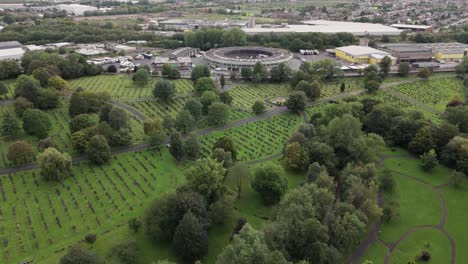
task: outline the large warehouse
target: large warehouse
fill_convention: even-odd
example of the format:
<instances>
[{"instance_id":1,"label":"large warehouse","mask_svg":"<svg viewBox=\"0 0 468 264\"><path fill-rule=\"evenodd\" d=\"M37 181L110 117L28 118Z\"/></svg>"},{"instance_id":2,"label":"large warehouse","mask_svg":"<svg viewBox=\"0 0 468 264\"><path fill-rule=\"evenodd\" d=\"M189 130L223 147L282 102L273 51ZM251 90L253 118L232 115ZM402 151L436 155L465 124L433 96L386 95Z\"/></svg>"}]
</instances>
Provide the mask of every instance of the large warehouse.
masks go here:
<instances>
[{"instance_id":1,"label":"large warehouse","mask_svg":"<svg viewBox=\"0 0 468 264\"><path fill-rule=\"evenodd\" d=\"M335 56L352 63L365 64L378 64L383 58L388 57L392 60L392 64L396 63L396 58L390 55L390 53L380 50L365 46L359 46L354 45L341 47L335 49Z\"/></svg>"},{"instance_id":2,"label":"large warehouse","mask_svg":"<svg viewBox=\"0 0 468 264\"><path fill-rule=\"evenodd\" d=\"M269 69L282 63L287 63L293 59L293 54L287 50L274 48L256 47L244 46L246 47L232 47L216 49L211 49L205 53L205 58L212 68L225 68L231 71L238 71L242 68L252 68L258 61Z\"/></svg>"},{"instance_id":3,"label":"large warehouse","mask_svg":"<svg viewBox=\"0 0 468 264\"><path fill-rule=\"evenodd\" d=\"M460 61L467 55L468 49L468 45L460 43L453 42L451 43L403 43L385 44L381 44L379 47L384 50L389 52L400 61L415 62L436 60L437 61Z\"/></svg>"},{"instance_id":4,"label":"large warehouse","mask_svg":"<svg viewBox=\"0 0 468 264\"><path fill-rule=\"evenodd\" d=\"M9 41L7 42L0 42L0 60L20 60L25 52L24 53L23 46L23 45L17 41Z\"/></svg>"},{"instance_id":5,"label":"large warehouse","mask_svg":"<svg viewBox=\"0 0 468 264\"><path fill-rule=\"evenodd\" d=\"M302 21L303 24L295 25L284 24L280 25L257 25L253 27L242 28L247 34L251 34L284 33L319 33L332 34L344 32L345 33L350 33L357 36L365 36L369 35L376 36L384 36L382 35L396 36L400 34L402 30L392 27L380 24L349 22L335 21L319 20L312 20L310 21Z\"/></svg>"}]
</instances>

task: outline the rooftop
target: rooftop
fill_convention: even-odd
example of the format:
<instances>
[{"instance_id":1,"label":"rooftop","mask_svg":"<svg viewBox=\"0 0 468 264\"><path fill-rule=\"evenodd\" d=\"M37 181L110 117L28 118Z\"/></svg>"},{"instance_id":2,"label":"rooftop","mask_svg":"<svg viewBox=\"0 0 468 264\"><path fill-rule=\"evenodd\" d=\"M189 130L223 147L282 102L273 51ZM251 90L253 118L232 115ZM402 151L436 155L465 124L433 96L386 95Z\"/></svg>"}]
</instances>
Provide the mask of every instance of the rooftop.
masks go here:
<instances>
[{"instance_id":1,"label":"rooftop","mask_svg":"<svg viewBox=\"0 0 468 264\"><path fill-rule=\"evenodd\" d=\"M24 54L26 52L21 48L10 48L6 49L1 49L0 52L0 57L16 56Z\"/></svg>"},{"instance_id":2,"label":"rooftop","mask_svg":"<svg viewBox=\"0 0 468 264\"><path fill-rule=\"evenodd\" d=\"M455 52L460 53L468 50L468 45L466 44L455 42L449 42L445 43L396 43L384 44L380 45L380 47L391 50L400 51L417 51L421 52L430 50L434 53L441 52Z\"/></svg>"},{"instance_id":3,"label":"rooftop","mask_svg":"<svg viewBox=\"0 0 468 264\"><path fill-rule=\"evenodd\" d=\"M422 25L403 24L392 24L391 27L400 28L417 29L421 29L426 30L432 28L432 26Z\"/></svg>"},{"instance_id":4,"label":"rooftop","mask_svg":"<svg viewBox=\"0 0 468 264\"><path fill-rule=\"evenodd\" d=\"M0 42L0 49L6 49L17 48L21 48L22 46L22 44L17 41L8 41L6 42Z\"/></svg>"},{"instance_id":5,"label":"rooftop","mask_svg":"<svg viewBox=\"0 0 468 264\"><path fill-rule=\"evenodd\" d=\"M346 53L353 56L358 56L371 55L371 54L375 55L379 54L384 56L389 55L391 55L387 52L373 48L364 46L359 46L354 45L350 46L346 46L337 48L335 49Z\"/></svg>"},{"instance_id":6,"label":"rooftop","mask_svg":"<svg viewBox=\"0 0 468 264\"><path fill-rule=\"evenodd\" d=\"M155 58L154 59L154 63L157 64L174 62L185 63L191 63L191 58L189 57L178 57L175 59L171 59L168 57L157 57Z\"/></svg>"},{"instance_id":7,"label":"rooftop","mask_svg":"<svg viewBox=\"0 0 468 264\"><path fill-rule=\"evenodd\" d=\"M310 21L303 21L304 24L294 25L289 25L265 27L265 25L261 25L251 28L242 28L245 32L250 34L269 33L271 32L276 33L309 33L313 32L330 34L344 32L359 36L368 35L399 35L402 30L380 24L350 22L318 20L312 20Z\"/></svg>"}]
</instances>

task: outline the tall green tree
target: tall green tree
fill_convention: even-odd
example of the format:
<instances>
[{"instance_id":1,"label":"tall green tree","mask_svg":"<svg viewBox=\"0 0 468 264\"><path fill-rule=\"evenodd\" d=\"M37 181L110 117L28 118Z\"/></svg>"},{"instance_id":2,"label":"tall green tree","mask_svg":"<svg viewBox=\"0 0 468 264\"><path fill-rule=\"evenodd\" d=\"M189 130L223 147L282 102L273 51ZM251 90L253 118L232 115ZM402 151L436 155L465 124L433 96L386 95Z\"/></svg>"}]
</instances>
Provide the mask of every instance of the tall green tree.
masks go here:
<instances>
[{"instance_id":1,"label":"tall green tree","mask_svg":"<svg viewBox=\"0 0 468 264\"><path fill-rule=\"evenodd\" d=\"M21 132L21 129L18 118L16 116L12 111L5 111L2 119L1 130L1 135L7 139L10 140L14 139L18 137L20 132Z\"/></svg>"},{"instance_id":2,"label":"tall green tree","mask_svg":"<svg viewBox=\"0 0 468 264\"><path fill-rule=\"evenodd\" d=\"M289 111L296 114L300 112L305 110L306 104L306 95L301 91L297 92L295 92L291 93L285 103L285 104Z\"/></svg>"},{"instance_id":3,"label":"tall green tree","mask_svg":"<svg viewBox=\"0 0 468 264\"><path fill-rule=\"evenodd\" d=\"M72 161L69 155L65 153L60 153L57 149L53 148L47 148L44 152L38 155L37 160L40 168L41 174L45 180L50 181L48 180L55 181L62 181L71 174Z\"/></svg>"},{"instance_id":4,"label":"tall green tree","mask_svg":"<svg viewBox=\"0 0 468 264\"><path fill-rule=\"evenodd\" d=\"M180 161L182 160L184 156L184 152L182 136L177 132L170 134L170 144L169 151L174 158L178 161Z\"/></svg>"},{"instance_id":5,"label":"tall green tree","mask_svg":"<svg viewBox=\"0 0 468 264\"><path fill-rule=\"evenodd\" d=\"M132 76L133 83L137 86L143 87L147 85L150 79L150 75L148 71L145 69L138 69L136 73Z\"/></svg>"},{"instance_id":6,"label":"tall green tree","mask_svg":"<svg viewBox=\"0 0 468 264\"><path fill-rule=\"evenodd\" d=\"M230 108L226 104L218 102L215 102L208 107L208 122L212 125L219 125L227 123L228 120L230 115Z\"/></svg>"},{"instance_id":7,"label":"tall green tree","mask_svg":"<svg viewBox=\"0 0 468 264\"><path fill-rule=\"evenodd\" d=\"M379 63L380 70L384 76L387 76L389 74L392 63L391 57L385 56Z\"/></svg>"},{"instance_id":8,"label":"tall green tree","mask_svg":"<svg viewBox=\"0 0 468 264\"><path fill-rule=\"evenodd\" d=\"M245 224L238 234L234 236L233 240L228 244L217 258L216 264L235 264L239 263L248 264L286 264L291 263L287 261L282 253L276 250L270 250L266 243L263 232L253 229L249 224Z\"/></svg>"},{"instance_id":9,"label":"tall green tree","mask_svg":"<svg viewBox=\"0 0 468 264\"><path fill-rule=\"evenodd\" d=\"M71 247L65 255L60 258L60 260L59 264L102 264L102 262L97 255L85 249L78 247Z\"/></svg>"},{"instance_id":10,"label":"tall green tree","mask_svg":"<svg viewBox=\"0 0 468 264\"><path fill-rule=\"evenodd\" d=\"M13 163L13 165L17 166L26 164L34 160L34 150L32 146L28 142L24 141L16 141L8 146L8 151L6 156L9 161Z\"/></svg>"},{"instance_id":11,"label":"tall green tree","mask_svg":"<svg viewBox=\"0 0 468 264\"><path fill-rule=\"evenodd\" d=\"M207 65L198 65L192 68L191 77L192 81L196 81L201 78L204 77L210 77L210 71Z\"/></svg>"},{"instance_id":12,"label":"tall green tree","mask_svg":"<svg viewBox=\"0 0 468 264\"><path fill-rule=\"evenodd\" d=\"M252 182L252 187L255 191L259 193L264 203L269 205L274 204L280 201L283 196L286 192L287 188L287 181L282 174L281 168L276 165L266 165L259 168L255 171L254 178Z\"/></svg>"},{"instance_id":13,"label":"tall green tree","mask_svg":"<svg viewBox=\"0 0 468 264\"><path fill-rule=\"evenodd\" d=\"M225 150L231 152L232 156L232 157L235 161L237 157L237 148L233 139L230 137L226 135L225 136L218 138L214 145L213 146L213 150L217 148L220 148Z\"/></svg>"},{"instance_id":14,"label":"tall green tree","mask_svg":"<svg viewBox=\"0 0 468 264\"><path fill-rule=\"evenodd\" d=\"M206 200L209 204L210 203L215 200L215 196L223 186L222 182L226 171L223 167L223 165L212 159L205 159L198 159L192 166L188 168L186 172L187 184L190 189L195 191L202 195Z\"/></svg>"},{"instance_id":15,"label":"tall green tree","mask_svg":"<svg viewBox=\"0 0 468 264\"><path fill-rule=\"evenodd\" d=\"M109 161L111 157L111 150L107 140L104 136L100 135L96 135L92 137L91 137L89 141L86 146L86 153L89 159L94 163L100 165L105 163Z\"/></svg>"},{"instance_id":16,"label":"tall green tree","mask_svg":"<svg viewBox=\"0 0 468 264\"><path fill-rule=\"evenodd\" d=\"M198 79L197 80L194 85L194 90L201 94L202 94L206 91L216 91L216 85L214 81L209 77L202 77Z\"/></svg>"},{"instance_id":17,"label":"tall green tree","mask_svg":"<svg viewBox=\"0 0 468 264\"><path fill-rule=\"evenodd\" d=\"M175 128L179 131L184 134L186 134L193 130L195 126L195 120L188 110L184 110L184 111L179 112L176 118L175 123Z\"/></svg>"},{"instance_id":18,"label":"tall green tree","mask_svg":"<svg viewBox=\"0 0 468 264\"><path fill-rule=\"evenodd\" d=\"M208 251L208 234L206 230L202 225L194 214L189 210L184 216L177 227L174 234L173 245L175 250L181 255L183 259L193 262L200 259L206 255Z\"/></svg>"},{"instance_id":19,"label":"tall green tree","mask_svg":"<svg viewBox=\"0 0 468 264\"><path fill-rule=\"evenodd\" d=\"M23 114L23 128L25 132L31 135L34 135L41 139L46 138L51 128L51 122L46 113L40 110L36 109L26 109Z\"/></svg>"},{"instance_id":20,"label":"tall green tree","mask_svg":"<svg viewBox=\"0 0 468 264\"><path fill-rule=\"evenodd\" d=\"M154 97L159 99L165 102L169 101L175 94L176 93L176 89L174 83L164 79L159 81L158 81L155 87L152 92Z\"/></svg>"}]
</instances>

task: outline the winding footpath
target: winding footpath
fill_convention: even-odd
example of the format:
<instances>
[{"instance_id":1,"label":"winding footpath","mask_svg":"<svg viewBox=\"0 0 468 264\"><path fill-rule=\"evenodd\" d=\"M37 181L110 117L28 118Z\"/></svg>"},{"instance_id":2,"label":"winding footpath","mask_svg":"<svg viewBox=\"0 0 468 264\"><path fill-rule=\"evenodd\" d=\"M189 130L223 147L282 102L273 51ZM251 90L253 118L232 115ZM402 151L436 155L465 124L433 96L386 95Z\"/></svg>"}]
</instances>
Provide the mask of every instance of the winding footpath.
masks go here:
<instances>
[{"instance_id":1,"label":"winding footpath","mask_svg":"<svg viewBox=\"0 0 468 264\"><path fill-rule=\"evenodd\" d=\"M454 239L445 228L447 220L447 206L440 189L448 184L437 185L433 185L419 178L399 172L392 171L396 176L404 177L417 182L434 191L437 195L441 204L442 216L439 224L433 225L417 225L412 227L404 233L395 241L390 243L385 241L378 236L382 227L382 223L379 218L372 226L367 237L349 259L347 263L350 264L359 264L362 259L371 245L375 243L379 243L387 249L384 259L384 264L389 264L391 258L400 244L407 238L418 230L429 229L436 230L442 233L450 242L450 264L455 264L457 247ZM408 158L415 159L414 157L402 156L382 156L379 162L381 166L386 159L399 158ZM382 193L379 190L378 201L379 207L383 207Z\"/></svg>"}]
</instances>

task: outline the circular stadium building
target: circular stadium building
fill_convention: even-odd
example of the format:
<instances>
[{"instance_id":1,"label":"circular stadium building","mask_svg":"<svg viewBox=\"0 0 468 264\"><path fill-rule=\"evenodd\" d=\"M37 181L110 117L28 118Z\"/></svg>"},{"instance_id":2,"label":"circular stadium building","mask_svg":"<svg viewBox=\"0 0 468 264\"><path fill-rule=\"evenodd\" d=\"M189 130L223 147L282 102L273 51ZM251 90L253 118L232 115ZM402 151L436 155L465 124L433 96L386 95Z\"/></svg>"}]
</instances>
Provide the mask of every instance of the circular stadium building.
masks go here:
<instances>
[{"instance_id":1,"label":"circular stadium building","mask_svg":"<svg viewBox=\"0 0 468 264\"><path fill-rule=\"evenodd\" d=\"M222 68L231 71L238 71L242 68L251 68L258 62L262 63L265 67L269 69L282 63L287 63L293 59L293 54L287 50L275 48L246 46L242 47L229 47L209 50L204 54L205 58L211 67L216 68Z\"/></svg>"}]
</instances>

